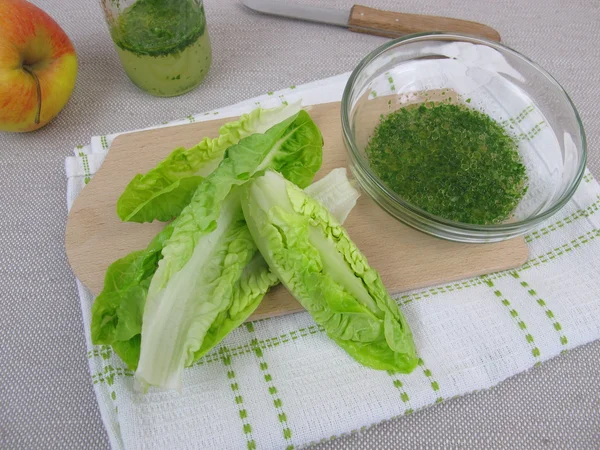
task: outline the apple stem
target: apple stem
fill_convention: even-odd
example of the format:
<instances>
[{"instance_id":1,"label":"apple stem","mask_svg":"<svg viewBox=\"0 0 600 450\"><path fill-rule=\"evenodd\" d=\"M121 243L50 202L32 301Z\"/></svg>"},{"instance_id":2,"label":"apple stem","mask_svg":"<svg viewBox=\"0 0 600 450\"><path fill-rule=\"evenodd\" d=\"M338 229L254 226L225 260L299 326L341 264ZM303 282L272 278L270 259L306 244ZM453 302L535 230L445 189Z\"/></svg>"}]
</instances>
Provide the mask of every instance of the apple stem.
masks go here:
<instances>
[{"instance_id":1,"label":"apple stem","mask_svg":"<svg viewBox=\"0 0 600 450\"><path fill-rule=\"evenodd\" d=\"M30 74L33 78L36 84L37 96L38 102L37 106L37 110L35 119L35 123L38 124L40 123L40 119L42 103L41 86L39 80L37 76L29 67L24 65L22 70L24 70Z\"/></svg>"}]
</instances>

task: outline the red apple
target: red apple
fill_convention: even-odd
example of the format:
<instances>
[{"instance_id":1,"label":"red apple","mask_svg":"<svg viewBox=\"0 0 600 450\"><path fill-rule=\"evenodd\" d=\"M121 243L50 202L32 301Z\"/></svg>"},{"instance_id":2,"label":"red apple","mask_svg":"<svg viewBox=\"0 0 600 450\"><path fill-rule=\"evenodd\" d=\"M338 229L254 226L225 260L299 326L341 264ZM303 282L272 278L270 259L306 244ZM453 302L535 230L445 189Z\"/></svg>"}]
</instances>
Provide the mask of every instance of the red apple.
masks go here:
<instances>
[{"instance_id":1,"label":"red apple","mask_svg":"<svg viewBox=\"0 0 600 450\"><path fill-rule=\"evenodd\" d=\"M77 72L77 60L74 48L67 35L53 19L41 9L24 0L0 0L0 131L11 131L22 132L35 130L45 125L57 115L67 102L74 88Z\"/></svg>"}]
</instances>

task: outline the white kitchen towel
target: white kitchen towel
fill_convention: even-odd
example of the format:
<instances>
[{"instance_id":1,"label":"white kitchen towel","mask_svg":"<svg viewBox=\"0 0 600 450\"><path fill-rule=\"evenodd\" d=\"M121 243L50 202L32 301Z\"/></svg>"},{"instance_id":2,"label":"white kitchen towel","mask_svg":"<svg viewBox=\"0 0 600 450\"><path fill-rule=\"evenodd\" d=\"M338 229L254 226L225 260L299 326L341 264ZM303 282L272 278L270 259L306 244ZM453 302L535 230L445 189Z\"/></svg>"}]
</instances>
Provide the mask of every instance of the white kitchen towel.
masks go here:
<instances>
[{"instance_id":1,"label":"white kitchen towel","mask_svg":"<svg viewBox=\"0 0 600 450\"><path fill-rule=\"evenodd\" d=\"M420 364L411 375L391 374L362 367L332 342L306 312L245 324L228 336L223 343L184 372L182 393L151 391L143 395L133 389L133 374L108 347L93 346L90 341L91 306L95 297L78 282L92 379L103 419L113 448L287 449L296 448L358 430L381 421L407 414L456 396L494 386L505 379L572 348L600 338L600 187L587 170L579 189L565 208L526 237L530 253L529 261L519 269L487 275L442 286L402 293L395 296L413 331ZM216 111L191 116L162 126L240 115L258 105L268 106L301 98L305 105L340 100L348 74L284 90ZM95 137L89 145L78 148L66 161L69 207L104 159L114 135ZM513 121L520 123L530 142L544 138L529 107L511 113Z\"/></svg>"}]
</instances>

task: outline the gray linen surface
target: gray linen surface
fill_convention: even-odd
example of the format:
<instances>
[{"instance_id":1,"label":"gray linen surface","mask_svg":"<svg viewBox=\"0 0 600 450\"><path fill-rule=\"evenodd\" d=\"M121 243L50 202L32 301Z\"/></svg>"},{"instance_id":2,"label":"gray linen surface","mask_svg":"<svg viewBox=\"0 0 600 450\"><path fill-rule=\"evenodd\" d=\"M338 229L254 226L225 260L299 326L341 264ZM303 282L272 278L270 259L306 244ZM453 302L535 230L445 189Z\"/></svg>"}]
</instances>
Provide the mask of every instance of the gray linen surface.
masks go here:
<instances>
[{"instance_id":1,"label":"gray linen surface","mask_svg":"<svg viewBox=\"0 0 600 450\"><path fill-rule=\"evenodd\" d=\"M189 113L213 109L292 84L299 84L351 70L363 56L386 39L351 33L342 29L263 16L248 11L233 0L205 1L215 59L207 82L191 93L179 98L158 99L141 92L127 80L114 51L97 1L35 0L36 4L53 16L71 37L79 56L80 68L77 86L69 104L54 122L40 131L24 135L0 134L0 339L0 448L108 448L108 441L100 419L88 371L79 304L75 284L64 253L65 197L64 159L75 144L84 144L94 135L139 128L181 117ZM507 381L492 390L470 395L315 447L320 449L425 447L508 448L591 448L600 446L600 341L580 348ZM494 1L458 0L425 3L417 0L391 1L362 1L366 5L408 12L452 16L484 22L499 30L505 43L533 59L554 75L570 94L581 115L588 134L589 168L600 178L600 3L596 1L498 0ZM349 9L352 1L301 0L305 3Z\"/></svg>"}]
</instances>

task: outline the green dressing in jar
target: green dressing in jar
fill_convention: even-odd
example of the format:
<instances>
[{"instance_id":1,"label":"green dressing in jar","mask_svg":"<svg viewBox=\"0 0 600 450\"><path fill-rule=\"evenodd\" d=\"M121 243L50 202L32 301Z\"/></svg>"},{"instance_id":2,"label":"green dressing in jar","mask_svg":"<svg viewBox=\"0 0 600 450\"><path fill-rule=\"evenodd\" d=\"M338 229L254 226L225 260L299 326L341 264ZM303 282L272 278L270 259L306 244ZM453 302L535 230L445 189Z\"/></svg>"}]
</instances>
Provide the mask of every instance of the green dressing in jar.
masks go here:
<instances>
[{"instance_id":1,"label":"green dressing in jar","mask_svg":"<svg viewBox=\"0 0 600 450\"><path fill-rule=\"evenodd\" d=\"M111 26L111 35L124 68L130 79L142 89L156 96L176 96L189 91L198 85L207 75L211 62L211 47L206 28L206 20L202 3L195 0L139 0L121 12Z\"/></svg>"}]
</instances>

